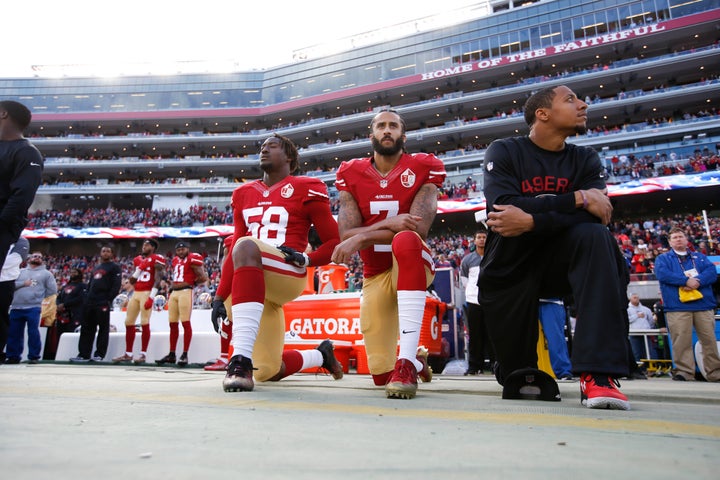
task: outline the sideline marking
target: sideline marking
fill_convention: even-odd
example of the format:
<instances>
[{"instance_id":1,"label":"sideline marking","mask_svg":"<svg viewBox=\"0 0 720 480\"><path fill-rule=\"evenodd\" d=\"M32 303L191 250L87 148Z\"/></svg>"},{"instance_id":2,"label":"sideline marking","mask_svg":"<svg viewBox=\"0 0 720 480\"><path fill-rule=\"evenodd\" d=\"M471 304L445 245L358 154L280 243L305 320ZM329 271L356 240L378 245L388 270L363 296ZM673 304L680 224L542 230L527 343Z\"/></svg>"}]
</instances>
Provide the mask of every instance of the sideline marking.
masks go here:
<instances>
[{"instance_id":1,"label":"sideline marking","mask_svg":"<svg viewBox=\"0 0 720 480\"><path fill-rule=\"evenodd\" d=\"M601 431L720 438L720 427L663 420L596 418L581 417L542 413L532 414L515 412L501 413L492 413L472 411L459 411L432 409L401 409L353 404L274 401L266 398L238 398L243 394L231 393L224 393L225 398L193 395L181 395L162 393L145 393L98 390L59 391L55 389L28 386L18 387L3 388L0 398L18 395L46 399L56 397L81 398L87 400L102 400L116 402L171 404L182 406L194 405L283 411L335 413L351 415L376 416L445 420L468 422L486 422L504 425L582 428Z\"/></svg>"}]
</instances>

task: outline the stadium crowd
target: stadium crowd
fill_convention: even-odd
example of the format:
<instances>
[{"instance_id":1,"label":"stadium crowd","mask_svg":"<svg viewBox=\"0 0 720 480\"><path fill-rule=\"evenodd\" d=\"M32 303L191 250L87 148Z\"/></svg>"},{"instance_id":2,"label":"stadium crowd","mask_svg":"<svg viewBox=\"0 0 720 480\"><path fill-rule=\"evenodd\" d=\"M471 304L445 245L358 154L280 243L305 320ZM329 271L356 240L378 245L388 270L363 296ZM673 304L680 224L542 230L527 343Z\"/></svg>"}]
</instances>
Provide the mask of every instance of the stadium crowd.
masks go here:
<instances>
[{"instance_id":1,"label":"stadium crowd","mask_svg":"<svg viewBox=\"0 0 720 480\"><path fill-rule=\"evenodd\" d=\"M648 278L653 272L655 258L669 249L667 238L669 230L676 225L683 228L691 242L690 249L708 255L720 255L720 217L708 217L710 238L707 234L702 213L651 218L642 220L616 219L609 226L625 257L634 279ZM458 269L462 258L472 250L473 244L472 240L473 232L462 233L432 232L427 242L435 259L436 266ZM47 252L45 257L48 270L54 275L59 285L66 283L72 268L79 268L86 272L90 272L99 260L99 256L68 256L58 252ZM206 291L214 293L218 285L220 269L214 252L200 251L205 260L205 265L209 279L208 286L198 287L197 294ZM349 290L359 290L362 285L362 262L357 254L349 268L347 275ZM123 274L125 278L132 273L132 256L117 259L123 268ZM173 258L174 252L164 252L169 262ZM167 284L159 293L167 294ZM143 213L153 213L148 210Z\"/></svg>"},{"instance_id":2,"label":"stadium crowd","mask_svg":"<svg viewBox=\"0 0 720 480\"><path fill-rule=\"evenodd\" d=\"M145 227L185 227L197 225L207 226L228 224L232 223L232 213L229 207L222 209L210 206L193 206L186 210L178 209L150 209L152 208L118 210L110 208L105 209L91 208L84 209L52 210L37 211L29 213L28 229L51 228L121 227L132 227L136 225L141 225Z\"/></svg>"}]
</instances>

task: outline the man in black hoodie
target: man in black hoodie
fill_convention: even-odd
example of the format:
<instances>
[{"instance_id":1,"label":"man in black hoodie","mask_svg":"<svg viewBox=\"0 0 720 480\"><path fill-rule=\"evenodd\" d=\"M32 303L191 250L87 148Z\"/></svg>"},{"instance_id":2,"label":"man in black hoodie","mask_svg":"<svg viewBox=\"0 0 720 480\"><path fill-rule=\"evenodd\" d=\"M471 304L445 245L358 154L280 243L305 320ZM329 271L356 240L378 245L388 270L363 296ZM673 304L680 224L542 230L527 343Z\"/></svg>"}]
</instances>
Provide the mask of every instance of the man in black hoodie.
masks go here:
<instances>
[{"instance_id":1,"label":"man in black hoodie","mask_svg":"<svg viewBox=\"0 0 720 480\"><path fill-rule=\"evenodd\" d=\"M78 345L79 354L69 360L74 363L82 363L91 361L100 362L106 356L109 341L110 313L112 301L119 292L121 285L121 267L114 261L115 255L113 247L104 244L100 252L101 261L92 272L85 302ZM93 355L92 349L97 330L96 350Z\"/></svg>"},{"instance_id":2,"label":"man in black hoodie","mask_svg":"<svg viewBox=\"0 0 720 480\"><path fill-rule=\"evenodd\" d=\"M28 221L27 212L33 201L37 190L41 182L41 177L44 163L41 153L23 136L23 132L31 122L31 113L29 109L20 103L12 101L0 101L0 258L4 259L12 245L20 236Z\"/></svg>"}]
</instances>

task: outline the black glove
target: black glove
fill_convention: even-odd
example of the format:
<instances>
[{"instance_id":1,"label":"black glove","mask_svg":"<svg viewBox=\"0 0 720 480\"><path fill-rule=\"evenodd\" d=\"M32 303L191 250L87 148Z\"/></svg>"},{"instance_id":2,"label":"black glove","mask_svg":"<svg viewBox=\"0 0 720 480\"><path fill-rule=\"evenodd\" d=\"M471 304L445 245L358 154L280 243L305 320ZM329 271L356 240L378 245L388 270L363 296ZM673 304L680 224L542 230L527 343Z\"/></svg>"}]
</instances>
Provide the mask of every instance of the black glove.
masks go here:
<instances>
[{"instance_id":1,"label":"black glove","mask_svg":"<svg viewBox=\"0 0 720 480\"><path fill-rule=\"evenodd\" d=\"M219 299L214 299L211 304L212 311L211 315L211 319L214 329L216 333L220 333L220 326L219 321L224 321L227 317L227 312L223 301Z\"/></svg>"},{"instance_id":2,"label":"black glove","mask_svg":"<svg viewBox=\"0 0 720 480\"><path fill-rule=\"evenodd\" d=\"M276 247L284 254L286 263L294 264L299 267L307 267L310 263L309 257L303 253L297 251L289 247L283 245L283 246Z\"/></svg>"}]
</instances>

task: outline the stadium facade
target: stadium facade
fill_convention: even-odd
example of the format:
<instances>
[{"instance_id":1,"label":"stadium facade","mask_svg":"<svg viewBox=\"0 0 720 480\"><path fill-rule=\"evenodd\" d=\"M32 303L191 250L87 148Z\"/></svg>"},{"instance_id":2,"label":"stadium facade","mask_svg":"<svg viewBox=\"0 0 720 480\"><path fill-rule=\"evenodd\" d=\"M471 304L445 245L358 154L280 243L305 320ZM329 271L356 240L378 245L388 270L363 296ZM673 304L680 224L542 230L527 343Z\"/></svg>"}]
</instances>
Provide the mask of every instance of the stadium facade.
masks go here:
<instances>
[{"instance_id":1,"label":"stadium facade","mask_svg":"<svg viewBox=\"0 0 720 480\"><path fill-rule=\"evenodd\" d=\"M257 147L272 131L288 136L301 147L301 171L322 178L332 187L335 169L341 161L370 154L368 125L377 108L393 107L407 120L409 151L436 152L445 162L451 183L471 177L481 186L484 149L493 139L527 132L521 108L527 96L541 87L566 84L590 103L588 134L571 139L576 143L595 147L607 163L632 154L669 162L690 156L697 151L717 152L720 136L720 0L663 0L617 1L552 0L516 5L509 1L494 1L477 5L488 8L486 15L449 27L408 34L394 40L374 42L372 32L348 40L354 48L313 58L313 51L300 52L295 63L254 71L165 75L129 75L110 78L61 76L3 79L0 83L0 98L17 100L31 107L35 119L28 134L46 157L45 184L40 188L34 208L172 208L200 205L225 206L238 182L259 177ZM705 187L701 195L678 192L676 206L697 211L697 207L718 209L720 187ZM639 213L656 211L668 195L661 193L662 198L627 196L625 207Z\"/></svg>"}]
</instances>

